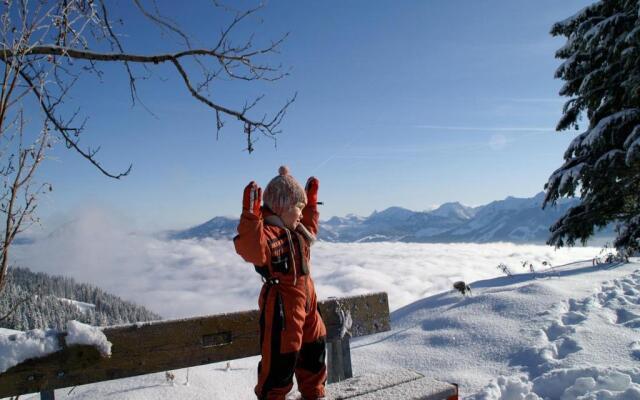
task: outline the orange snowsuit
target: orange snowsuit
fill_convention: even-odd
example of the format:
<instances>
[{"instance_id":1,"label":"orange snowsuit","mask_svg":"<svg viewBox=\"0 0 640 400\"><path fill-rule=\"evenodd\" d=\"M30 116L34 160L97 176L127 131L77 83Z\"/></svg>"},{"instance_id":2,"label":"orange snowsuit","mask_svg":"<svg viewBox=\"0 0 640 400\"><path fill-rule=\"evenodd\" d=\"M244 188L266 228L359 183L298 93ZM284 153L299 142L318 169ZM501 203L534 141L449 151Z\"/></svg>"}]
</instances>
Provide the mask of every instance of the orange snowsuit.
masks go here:
<instances>
[{"instance_id":1,"label":"orange snowsuit","mask_svg":"<svg viewBox=\"0 0 640 400\"><path fill-rule=\"evenodd\" d=\"M281 220L266 207L262 207L262 218L248 212L243 212L238 227L238 234L234 239L235 250L244 260L254 264L256 271L262 275L264 283L259 298L260 320L260 338L262 359L258 366L258 382L254 390L259 400L283 400L292 387L294 373L303 399L314 400L324 395L327 374L325 362L326 329L317 308L317 299L313 282L310 276L310 248L318 229L319 214L316 205L307 205L302 212L302 224L294 231L285 228Z\"/></svg>"}]
</instances>

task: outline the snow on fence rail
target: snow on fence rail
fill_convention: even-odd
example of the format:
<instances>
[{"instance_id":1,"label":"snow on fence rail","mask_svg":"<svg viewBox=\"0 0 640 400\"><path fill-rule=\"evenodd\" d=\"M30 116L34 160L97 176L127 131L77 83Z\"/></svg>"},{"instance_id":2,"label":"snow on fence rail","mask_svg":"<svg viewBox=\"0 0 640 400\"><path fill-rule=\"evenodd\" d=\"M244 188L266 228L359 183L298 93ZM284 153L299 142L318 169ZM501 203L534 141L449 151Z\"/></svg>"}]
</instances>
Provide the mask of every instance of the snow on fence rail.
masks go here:
<instances>
[{"instance_id":1,"label":"snow on fence rail","mask_svg":"<svg viewBox=\"0 0 640 400\"><path fill-rule=\"evenodd\" d=\"M0 374L0 398L41 391L41 397L51 399L55 389L158 372L259 355L259 310L248 311L184 319L141 323L103 328L103 333L112 344L111 357L103 358L95 347L83 345L73 345L46 357L28 360ZM357 337L390 330L388 298L386 292L320 301L318 307L327 328L329 382L336 382L352 377L350 356L349 337ZM59 333L61 344L67 333Z\"/></svg>"}]
</instances>

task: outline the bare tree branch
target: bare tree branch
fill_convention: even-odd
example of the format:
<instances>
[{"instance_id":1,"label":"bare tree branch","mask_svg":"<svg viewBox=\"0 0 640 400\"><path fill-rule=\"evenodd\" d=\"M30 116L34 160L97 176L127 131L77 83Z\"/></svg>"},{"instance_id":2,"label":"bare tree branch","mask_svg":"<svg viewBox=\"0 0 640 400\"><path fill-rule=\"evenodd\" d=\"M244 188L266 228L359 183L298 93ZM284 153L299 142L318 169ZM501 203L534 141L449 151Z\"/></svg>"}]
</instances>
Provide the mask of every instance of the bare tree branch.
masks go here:
<instances>
[{"instance_id":1,"label":"bare tree branch","mask_svg":"<svg viewBox=\"0 0 640 400\"><path fill-rule=\"evenodd\" d=\"M107 79L105 64L122 64L127 76L132 105L139 104L152 114L139 95L140 82L149 78L159 64L171 65L170 71L179 76L183 85L194 98L215 113L217 138L227 119L240 122L247 141L246 151L253 152L257 133L275 141L282 120L296 95L290 98L273 116L257 111L263 104L264 94L250 96L238 105L226 103L216 85L219 81L236 82L276 81L288 75L281 65L272 62L272 56L277 54L287 34L275 40L258 41L252 33L244 34L241 29L263 6L241 11L223 8L231 17L204 45L192 46L196 41L172 19L163 16L155 0L131 0L130 5L162 32L177 36L181 50L163 50L154 54L143 54L127 51L128 36L118 9L107 0L4 0L3 6L0 10L0 62L5 65L0 73L0 214L4 218L0 223L0 291L5 284L11 245L16 236L38 220L35 214L39 196L51 190L49 183L35 184L37 170L53 140L59 140L108 177L118 179L128 175L132 169L132 165L122 172L116 173L105 168L97 158L101 146L80 146L87 119L71 102L74 89L83 76L95 75L101 83ZM43 121L43 129L34 131L29 128L24 117L24 109Z\"/></svg>"},{"instance_id":2,"label":"bare tree branch","mask_svg":"<svg viewBox=\"0 0 640 400\"><path fill-rule=\"evenodd\" d=\"M26 75L22 70L20 72L21 77L29 84L41 107L46 116L47 120L51 122L56 129L63 137L67 146L75 150L92 164L102 173L107 176L115 179L119 179L129 174L132 168L132 164L123 172L117 174L113 174L104 169L100 163L94 158L95 154L90 151L92 150L85 151L80 148L77 141L70 137L70 133L76 132L76 136L79 129L77 128L70 128L56 118L53 114L53 110L45 104L44 98L39 89L35 86L30 77Z\"/></svg>"},{"instance_id":3,"label":"bare tree branch","mask_svg":"<svg viewBox=\"0 0 640 400\"><path fill-rule=\"evenodd\" d=\"M184 41L187 47L191 49L191 44L188 36L180 29L176 25L169 21L164 18L157 13L154 15L148 12L142 5L139 0L133 0L135 4L143 15L160 26L160 27L165 28L179 35Z\"/></svg>"},{"instance_id":4,"label":"bare tree branch","mask_svg":"<svg viewBox=\"0 0 640 400\"><path fill-rule=\"evenodd\" d=\"M249 58L258 55L270 52L283 42L284 38L277 42L274 42L269 48L242 54L234 54L227 51L220 51L205 49L190 49L175 53L170 53L151 55L147 55L124 53L106 53L59 46L55 45L41 45L17 49L6 48L0 49L0 60L7 61L16 56L46 55L65 56L76 59L99 61L108 61L142 63L155 64L166 62L171 62L174 60L190 56L209 56L214 57L220 60L227 60L238 61L246 65L250 62Z\"/></svg>"}]
</instances>

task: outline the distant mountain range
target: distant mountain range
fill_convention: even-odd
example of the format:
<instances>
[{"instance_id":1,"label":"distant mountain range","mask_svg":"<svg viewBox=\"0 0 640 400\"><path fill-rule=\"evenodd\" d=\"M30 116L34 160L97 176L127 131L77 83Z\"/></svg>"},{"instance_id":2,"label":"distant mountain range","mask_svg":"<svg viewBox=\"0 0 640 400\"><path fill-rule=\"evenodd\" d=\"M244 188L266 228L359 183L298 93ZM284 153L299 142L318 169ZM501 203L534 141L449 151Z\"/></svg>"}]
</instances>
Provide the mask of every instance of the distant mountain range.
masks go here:
<instances>
[{"instance_id":1,"label":"distant mountain range","mask_svg":"<svg viewBox=\"0 0 640 400\"><path fill-rule=\"evenodd\" d=\"M382 211L373 213L368 217L349 215L345 217L335 217L321 222L319 236L321 240L332 242L373 242L390 241L431 243L468 242L482 243L502 241L521 243L545 243L549 235L549 227L564 214L566 210L577 203L578 199L564 199L555 206L542 210L541 205L545 194L541 192L532 198L520 198L510 197L478 207L469 207L456 202L446 203L431 211L413 211L399 207L391 207ZM231 239L236 233L238 219L216 217L200 225L181 231L172 231L167 233L168 239L214 238L219 239ZM608 228L598 234L600 238L613 236L612 228Z\"/></svg>"}]
</instances>

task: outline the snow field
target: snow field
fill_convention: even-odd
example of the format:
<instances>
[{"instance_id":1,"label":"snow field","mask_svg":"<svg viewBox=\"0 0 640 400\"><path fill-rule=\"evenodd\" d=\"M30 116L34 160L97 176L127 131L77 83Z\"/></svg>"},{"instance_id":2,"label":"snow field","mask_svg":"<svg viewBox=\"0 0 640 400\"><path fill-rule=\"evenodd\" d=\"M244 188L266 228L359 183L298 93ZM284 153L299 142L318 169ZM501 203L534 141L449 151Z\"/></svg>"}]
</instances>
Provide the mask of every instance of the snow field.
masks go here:
<instances>
[{"instance_id":1,"label":"snow field","mask_svg":"<svg viewBox=\"0 0 640 400\"><path fill-rule=\"evenodd\" d=\"M640 324L640 270L636 270L629 275L606 281L591 294L581 298L570 298L554 305L551 309L540 314L544 322L539 332L537 343L526 349L524 357L511 357L512 364L519 367L529 375L508 378L502 377L496 380L474 398L481 399L559 399L563 400L584 399L640 399L640 369L638 365L637 341Z\"/></svg>"},{"instance_id":2,"label":"snow field","mask_svg":"<svg viewBox=\"0 0 640 400\"><path fill-rule=\"evenodd\" d=\"M94 304L78 301L65 298L58 298L60 301L73 305L80 311L85 313L95 309L96 308Z\"/></svg>"}]
</instances>

